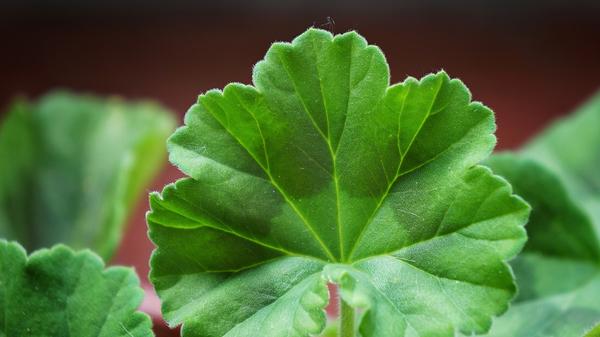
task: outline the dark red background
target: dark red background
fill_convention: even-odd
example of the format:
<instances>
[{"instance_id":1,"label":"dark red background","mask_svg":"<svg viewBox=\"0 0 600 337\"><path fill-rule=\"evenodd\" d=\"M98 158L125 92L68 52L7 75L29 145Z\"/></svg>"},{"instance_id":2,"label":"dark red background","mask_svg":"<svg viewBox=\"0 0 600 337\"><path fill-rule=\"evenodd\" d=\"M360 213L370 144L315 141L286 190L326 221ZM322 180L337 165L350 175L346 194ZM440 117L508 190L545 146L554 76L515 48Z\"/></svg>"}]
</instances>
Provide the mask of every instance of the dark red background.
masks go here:
<instances>
[{"instance_id":1,"label":"dark red background","mask_svg":"<svg viewBox=\"0 0 600 337\"><path fill-rule=\"evenodd\" d=\"M557 116L567 113L600 87L600 7L593 1L554 2L512 1L471 2L409 1L399 5L391 1L349 2L345 4L315 2L282 4L278 2L260 1L251 5L246 2L228 1L220 5L180 0L166 6L166 2L155 1L123 3L118 1L92 2L74 7L67 2L15 1L0 4L0 106L6 107L14 95L21 94L34 97L52 88L63 87L102 94L118 94L130 98L151 98L160 101L182 117L199 93L211 88L219 88L232 81L249 82L252 65L262 57L272 41L281 40L288 41L308 27L326 22L329 15L336 22L331 31L340 32L354 29L382 48L390 64L393 82L402 81L408 74L417 77L444 68L451 76L461 78L472 91L474 99L484 102L497 113L499 149L514 148ZM113 263L133 265L144 279L148 271L147 262L153 245L146 239L144 216L148 202L142 197L131 219L131 225L121 248ZM182 175L175 168L165 166L165 170L149 190L155 190Z\"/></svg>"}]
</instances>

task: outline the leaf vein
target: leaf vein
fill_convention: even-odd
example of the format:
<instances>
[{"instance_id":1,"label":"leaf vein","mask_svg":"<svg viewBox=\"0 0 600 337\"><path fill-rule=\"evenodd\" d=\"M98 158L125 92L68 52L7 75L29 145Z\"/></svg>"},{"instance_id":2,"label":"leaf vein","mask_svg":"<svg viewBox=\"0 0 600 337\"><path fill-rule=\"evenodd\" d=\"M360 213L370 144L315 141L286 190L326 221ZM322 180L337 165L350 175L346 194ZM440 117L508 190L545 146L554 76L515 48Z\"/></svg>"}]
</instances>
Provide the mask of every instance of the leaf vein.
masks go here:
<instances>
[{"instance_id":1,"label":"leaf vein","mask_svg":"<svg viewBox=\"0 0 600 337\"><path fill-rule=\"evenodd\" d=\"M223 129L227 131L231 137L235 139L247 152L255 161L267 174L272 185L278 190L281 195L300 218L304 224L309 230L313 236L321 246L326 255L333 260L335 260L331 252L324 243L320 236L316 232L314 228L300 211L295 204L280 186L276 182L273 178L271 172L266 169L244 143L228 128L217 118L215 117L214 113L210 108L205 106L205 107L213 116L213 118L219 122L223 128Z\"/></svg>"}]
</instances>

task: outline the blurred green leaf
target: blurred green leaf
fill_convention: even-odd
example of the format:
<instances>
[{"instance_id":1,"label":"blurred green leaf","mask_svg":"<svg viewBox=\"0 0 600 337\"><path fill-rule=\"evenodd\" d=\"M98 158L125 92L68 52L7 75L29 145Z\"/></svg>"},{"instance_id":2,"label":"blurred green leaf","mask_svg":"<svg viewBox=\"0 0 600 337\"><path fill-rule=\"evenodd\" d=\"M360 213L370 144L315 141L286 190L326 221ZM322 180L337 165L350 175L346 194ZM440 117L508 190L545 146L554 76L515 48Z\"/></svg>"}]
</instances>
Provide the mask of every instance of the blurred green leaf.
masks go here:
<instances>
[{"instance_id":1,"label":"blurred green leaf","mask_svg":"<svg viewBox=\"0 0 600 337\"><path fill-rule=\"evenodd\" d=\"M559 120L537 137L523 149L523 154L544 164L560 177L565 186L576 202L585 208L589 215L593 217L597 232L600 232L600 91L571 115Z\"/></svg>"},{"instance_id":2,"label":"blurred green leaf","mask_svg":"<svg viewBox=\"0 0 600 337\"><path fill-rule=\"evenodd\" d=\"M323 331L320 336L323 337L336 337L338 336L339 326L339 321L336 319L332 319L328 321L327 325Z\"/></svg>"},{"instance_id":3,"label":"blurred green leaf","mask_svg":"<svg viewBox=\"0 0 600 337\"><path fill-rule=\"evenodd\" d=\"M542 164L530 159L509 154L495 155L488 163L496 173L500 174L509 180L517 193L525 198L532 206L532 213L527 227L529 240L523 252L512 262L519 288L519 296L508 312L496 320L489 335L497 337L527 337L531 336L580 337L595 323L600 321L600 246L591 219L577 201L570 196L560 178Z\"/></svg>"},{"instance_id":4,"label":"blurred green leaf","mask_svg":"<svg viewBox=\"0 0 600 337\"><path fill-rule=\"evenodd\" d=\"M526 146L520 154L502 154L493 156L488 162L495 172L507 178L513 186L516 192L527 200L533 208L527 228L529 240L523 252L512 264L516 275L520 294L510 310L494 323L490 336L523 337L535 336L580 337L600 320L600 170L600 94L571 116L560 120Z\"/></svg>"},{"instance_id":5,"label":"blurred green leaf","mask_svg":"<svg viewBox=\"0 0 600 337\"><path fill-rule=\"evenodd\" d=\"M43 249L35 252L28 257L24 249L17 243L0 240L0 336L5 337L33 336L40 337L74 336L81 337L132 337L153 336L150 319L147 315L135 311L143 299L143 291L139 286L139 280L131 268L113 267L105 269L102 260L90 251L75 252L63 245L57 245L50 249Z\"/></svg>"},{"instance_id":6,"label":"blurred green leaf","mask_svg":"<svg viewBox=\"0 0 600 337\"><path fill-rule=\"evenodd\" d=\"M600 337L600 324L599 324L589 331L585 336L586 337Z\"/></svg>"},{"instance_id":7,"label":"blurred green leaf","mask_svg":"<svg viewBox=\"0 0 600 337\"><path fill-rule=\"evenodd\" d=\"M90 96L79 96L63 92L57 92L46 96L35 103L17 101L11 108L0 128L0 237L18 241L31 250L61 242L77 248L91 248L105 258L110 258L119 243L127 217L140 193L161 167L165 155L164 144L166 138L173 128L174 122L169 113L159 106L148 102L126 103L117 98L102 99Z\"/></svg>"},{"instance_id":8,"label":"blurred green leaf","mask_svg":"<svg viewBox=\"0 0 600 337\"><path fill-rule=\"evenodd\" d=\"M359 330L362 337L455 336L455 331L486 332L493 316L502 313L515 292L512 274L505 261L518 253L526 240L523 227L530 210L505 181L477 164L489 155L495 143L493 113L483 105L473 102L464 84L442 72L390 86L388 67L382 52L354 32L334 36L322 30L310 29L290 43L275 43L254 69L253 86L230 84L222 91L210 90L186 113L185 124L168 141L171 161L189 176L151 195L151 211L147 216L151 238L157 246L151 262L151 279L163 303L163 313L169 325L183 324L183 336L275 337L318 335L326 324L323 309L327 303L327 280L339 284L341 297L360 314Z\"/></svg>"}]
</instances>

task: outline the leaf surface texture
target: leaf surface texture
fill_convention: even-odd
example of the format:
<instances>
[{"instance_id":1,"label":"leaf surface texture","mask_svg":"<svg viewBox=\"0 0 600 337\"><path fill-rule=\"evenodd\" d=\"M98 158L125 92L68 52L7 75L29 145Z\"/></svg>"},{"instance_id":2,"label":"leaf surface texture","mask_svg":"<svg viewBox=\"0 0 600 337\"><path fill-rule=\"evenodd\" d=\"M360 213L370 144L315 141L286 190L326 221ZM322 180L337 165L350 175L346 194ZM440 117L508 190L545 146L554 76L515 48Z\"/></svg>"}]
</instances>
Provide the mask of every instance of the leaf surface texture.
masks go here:
<instances>
[{"instance_id":1,"label":"leaf surface texture","mask_svg":"<svg viewBox=\"0 0 600 337\"><path fill-rule=\"evenodd\" d=\"M361 311L359 328L362 337L415 336L454 336L455 331L486 332L493 316L501 314L516 291L507 261L518 253L526 239L523 226L530 210L505 181L477 164L489 155L495 145L493 112L481 104L473 102L465 84L441 72L390 86L388 65L381 51L354 32L334 36L322 30L310 29L290 43L275 43L254 69L252 86L235 83L203 94L186 114L185 123L168 141L171 162L189 176L150 196L152 210L147 217L151 238L157 246L151 262L151 279L163 302L163 312L170 325L183 324L183 336L254 336L257 330L274 337L307 336L320 332L326 324L323 309L327 303L326 281L338 283L344 301Z\"/></svg>"},{"instance_id":2,"label":"leaf surface texture","mask_svg":"<svg viewBox=\"0 0 600 337\"><path fill-rule=\"evenodd\" d=\"M139 280L132 269L120 267L112 267L105 269L100 257L89 251L75 252L63 245L37 251L28 257L24 249L17 243L0 240L0 336L5 337L30 336L43 337L67 337L71 336L86 337L145 337L154 336L151 329L151 322L148 316L136 310L143 298L143 291L139 286Z\"/></svg>"}]
</instances>

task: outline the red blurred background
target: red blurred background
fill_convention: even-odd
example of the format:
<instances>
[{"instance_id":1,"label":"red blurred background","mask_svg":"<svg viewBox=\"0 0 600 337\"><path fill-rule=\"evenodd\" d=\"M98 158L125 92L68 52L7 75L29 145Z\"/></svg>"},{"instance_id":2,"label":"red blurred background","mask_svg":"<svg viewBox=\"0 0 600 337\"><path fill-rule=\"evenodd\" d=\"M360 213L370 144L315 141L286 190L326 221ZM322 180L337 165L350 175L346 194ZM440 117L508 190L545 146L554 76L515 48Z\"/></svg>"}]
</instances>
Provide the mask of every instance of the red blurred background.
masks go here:
<instances>
[{"instance_id":1,"label":"red blurred background","mask_svg":"<svg viewBox=\"0 0 600 337\"><path fill-rule=\"evenodd\" d=\"M31 1L5 0L0 5L0 105L4 110L15 95L19 94L34 98L50 89L58 87L101 94L118 94L128 98L150 98L158 100L178 114L180 120L199 93L211 88L220 88L232 81L249 83L252 65L262 57L272 41L288 41L310 26L321 26L338 33L354 29L382 48L390 64L393 83L401 81L408 75L417 77L444 68L451 76L461 78L471 90L475 99L483 102L497 113L499 149L514 148L557 116L567 113L600 87L600 2L596 1L410 1L351 1L340 2L310 1L227 1L218 3L186 0L166 2L157 0L137 1ZM113 263L135 266L143 280L148 272L148 259L153 247L147 238L144 217L148 202L142 197L133 215L124 241ZM164 171L149 190L155 190L181 176L177 170L166 165ZM334 25L326 24L332 18Z\"/></svg>"}]
</instances>

